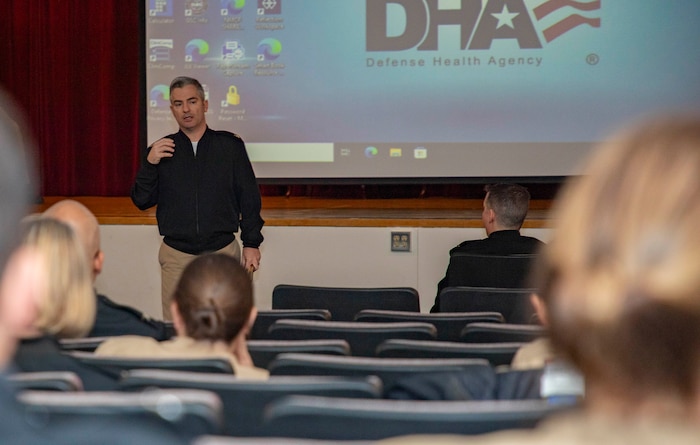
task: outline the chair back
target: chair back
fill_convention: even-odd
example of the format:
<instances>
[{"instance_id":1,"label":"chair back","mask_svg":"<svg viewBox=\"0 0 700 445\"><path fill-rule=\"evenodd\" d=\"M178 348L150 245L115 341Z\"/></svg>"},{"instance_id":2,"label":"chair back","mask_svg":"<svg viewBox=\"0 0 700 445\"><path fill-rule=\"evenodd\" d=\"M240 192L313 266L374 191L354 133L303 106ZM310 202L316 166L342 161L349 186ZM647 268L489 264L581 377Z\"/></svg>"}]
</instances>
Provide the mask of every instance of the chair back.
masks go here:
<instances>
[{"instance_id":1,"label":"chair back","mask_svg":"<svg viewBox=\"0 0 700 445\"><path fill-rule=\"evenodd\" d=\"M432 340L436 338L437 334L435 326L429 323L411 322L379 323L342 322L334 321L290 320L279 320L270 327L269 335L273 339L299 340L322 339L343 339L348 342L352 355L361 356L374 356L378 345L385 340L393 338L399 338L419 340Z\"/></svg>"},{"instance_id":2,"label":"chair back","mask_svg":"<svg viewBox=\"0 0 700 445\"><path fill-rule=\"evenodd\" d=\"M355 321L362 322L378 322L382 323L395 322L421 322L433 324L437 330L437 340L446 341L457 341L463 328L469 323L478 322L491 322L500 323L504 322L503 315L497 312L461 312L439 313L421 313L413 312L367 309L359 312L355 317Z\"/></svg>"},{"instance_id":3,"label":"chair back","mask_svg":"<svg viewBox=\"0 0 700 445\"><path fill-rule=\"evenodd\" d=\"M70 392L71 391L83 391L83 382L76 373L69 371L43 371L41 372L20 372L12 374L7 377L8 386L16 391L30 390Z\"/></svg>"},{"instance_id":4,"label":"chair back","mask_svg":"<svg viewBox=\"0 0 700 445\"><path fill-rule=\"evenodd\" d=\"M377 357L410 358L467 358L488 360L491 366L510 365L517 350L525 343L469 343L434 341L423 341L392 339L381 343L377 349Z\"/></svg>"},{"instance_id":5,"label":"chair back","mask_svg":"<svg viewBox=\"0 0 700 445\"><path fill-rule=\"evenodd\" d=\"M197 438L191 445L338 445L337 441L324 441L312 439L272 437L236 437L209 435ZM374 441L352 441L346 445L376 445Z\"/></svg>"},{"instance_id":6,"label":"chair back","mask_svg":"<svg viewBox=\"0 0 700 445\"><path fill-rule=\"evenodd\" d=\"M524 288L528 286L528 278L531 266L537 254L489 255L470 254L463 252L453 252L450 257L450 261L447 272L448 280L447 286L453 287L458 286L512 288Z\"/></svg>"},{"instance_id":7,"label":"chair back","mask_svg":"<svg viewBox=\"0 0 700 445\"><path fill-rule=\"evenodd\" d=\"M235 436L258 436L263 434L263 413L269 403L286 395L311 395L370 399L380 397L382 391L380 379L373 377L352 378L344 377L271 376L269 380L239 380L234 376L219 374L193 373L174 371L148 370L134 370L124 374L121 384L124 389L133 391L151 387L168 388L191 388L212 391L219 396L223 404L224 434Z\"/></svg>"},{"instance_id":8,"label":"chair back","mask_svg":"<svg viewBox=\"0 0 700 445\"><path fill-rule=\"evenodd\" d=\"M321 340L248 340L247 343L248 350L255 365L260 368L267 368L272 360L280 353L291 352L310 353L336 355L351 355L350 347L347 341L339 339L323 339Z\"/></svg>"},{"instance_id":9,"label":"chair back","mask_svg":"<svg viewBox=\"0 0 700 445\"><path fill-rule=\"evenodd\" d=\"M420 312L420 305L418 292L414 288L406 287L384 287L364 288L342 287L325 287L281 284L274 287L272 295L272 309L307 309L312 308L329 310L334 321L352 321L357 313L364 309L377 309Z\"/></svg>"},{"instance_id":10,"label":"chair back","mask_svg":"<svg viewBox=\"0 0 700 445\"><path fill-rule=\"evenodd\" d=\"M308 354L286 353L280 355L270 364L269 369L271 375L342 376L349 376L362 377L372 375L380 377L384 388L390 387L398 380L407 376L422 373L430 373L452 371L463 371L467 369L471 372L491 375L494 371L486 359L417 359L340 356L333 356L318 354Z\"/></svg>"},{"instance_id":11,"label":"chair back","mask_svg":"<svg viewBox=\"0 0 700 445\"><path fill-rule=\"evenodd\" d=\"M327 440L378 440L396 436L423 434L433 435L438 434L475 435L510 429L530 429L549 415L561 409L550 405L545 401L522 400L508 401L437 401L395 400L357 400L323 397L291 396L272 403L266 414L266 429L277 436Z\"/></svg>"},{"instance_id":12,"label":"chair back","mask_svg":"<svg viewBox=\"0 0 700 445\"><path fill-rule=\"evenodd\" d=\"M25 414L31 423L44 426L60 425L66 422L80 423L89 423L93 420L118 419L140 422L146 419L162 424L179 436L190 440L203 434L221 434L223 422L221 401L213 392L188 389L180 390L152 390L135 393L128 393L120 391L92 392L78 392L26 391L17 394L18 401L23 405Z\"/></svg>"},{"instance_id":13,"label":"chair back","mask_svg":"<svg viewBox=\"0 0 700 445\"><path fill-rule=\"evenodd\" d=\"M490 311L502 313L506 323L531 323L535 317L535 310L530 301L530 297L534 290L530 289L519 289L476 287L447 287L441 290L439 297L439 312L477 312Z\"/></svg>"},{"instance_id":14,"label":"chair back","mask_svg":"<svg viewBox=\"0 0 700 445\"><path fill-rule=\"evenodd\" d=\"M501 324L487 323L470 323L465 327L460 335L460 341L467 343L492 343L515 342L526 343L547 335L547 330L544 326L528 324L517 324L505 323Z\"/></svg>"},{"instance_id":15,"label":"chair back","mask_svg":"<svg viewBox=\"0 0 700 445\"><path fill-rule=\"evenodd\" d=\"M94 352L100 345L104 341L111 337L107 336L105 337L94 337L72 338L59 339L59 343L61 350L66 351L71 351Z\"/></svg>"},{"instance_id":16,"label":"chair back","mask_svg":"<svg viewBox=\"0 0 700 445\"><path fill-rule=\"evenodd\" d=\"M94 353L76 351L74 352L65 352L74 357L83 363L99 369L104 372L118 379L123 371L134 369L163 369L187 371L232 374L234 373L231 363L228 359L220 357L192 358L138 358L94 355Z\"/></svg>"},{"instance_id":17,"label":"chair back","mask_svg":"<svg viewBox=\"0 0 700 445\"><path fill-rule=\"evenodd\" d=\"M296 319L319 320L331 320L331 312L325 309L271 309L269 310L259 310L255 321L249 335L249 339L267 339L269 327L276 321L280 319Z\"/></svg>"}]
</instances>

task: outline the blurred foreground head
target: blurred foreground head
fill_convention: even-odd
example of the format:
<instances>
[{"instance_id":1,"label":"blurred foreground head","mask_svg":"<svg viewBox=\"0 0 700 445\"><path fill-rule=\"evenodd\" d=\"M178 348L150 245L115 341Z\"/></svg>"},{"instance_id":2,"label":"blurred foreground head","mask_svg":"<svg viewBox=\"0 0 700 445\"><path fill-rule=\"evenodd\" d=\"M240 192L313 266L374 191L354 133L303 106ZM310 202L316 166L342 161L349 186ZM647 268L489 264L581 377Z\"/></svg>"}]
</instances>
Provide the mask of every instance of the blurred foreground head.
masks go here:
<instances>
[{"instance_id":1,"label":"blurred foreground head","mask_svg":"<svg viewBox=\"0 0 700 445\"><path fill-rule=\"evenodd\" d=\"M26 249L21 249L15 252L5 269L6 263L19 240L19 220L27 214L31 198L35 195L33 161L35 153L31 138L26 134L26 128L20 112L4 92L0 89L0 274L0 368L4 367L13 354L17 339L33 325L37 311L36 307L37 295L42 285L42 272L37 262L38 256Z\"/></svg>"},{"instance_id":2,"label":"blurred foreground head","mask_svg":"<svg viewBox=\"0 0 700 445\"><path fill-rule=\"evenodd\" d=\"M558 198L554 216L555 232L543 255L544 260L539 275L539 287L549 313L552 340L557 348L583 372L586 378L588 394L593 398L602 394L624 407L642 407L652 400L679 414L697 414L700 391L700 117L677 116L644 122L623 132L600 147L588 162L582 176L568 183Z\"/></svg>"},{"instance_id":3,"label":"blurred foreground head","mask_svg":"<svg viewBox=\"0 0 700 445\"><path fill-rule=\"evenodd\" d=\"M34 147L31 139L26 132L26 128L21 113L6 94L0 89L0 271L4 265L6 259L17 240L18 221L27 214L32 197L36 196L34 185L34 172L33 167Z\"/></svg>"}]
</instances>

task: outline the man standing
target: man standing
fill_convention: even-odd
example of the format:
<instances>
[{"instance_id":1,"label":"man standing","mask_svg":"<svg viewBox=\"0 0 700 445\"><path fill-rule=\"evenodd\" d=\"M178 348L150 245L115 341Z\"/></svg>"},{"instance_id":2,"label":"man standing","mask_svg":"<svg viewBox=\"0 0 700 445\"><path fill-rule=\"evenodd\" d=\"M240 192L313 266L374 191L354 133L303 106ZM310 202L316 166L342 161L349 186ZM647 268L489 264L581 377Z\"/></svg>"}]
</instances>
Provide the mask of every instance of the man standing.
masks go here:
<instances>
[{"instance_id":1,"label":"man standing","mask_svg":"<svg viewBox=\"0 0 700 445\"><path fill-rule=\"evenodd\" d=\"M451 262L453 254L458 252L479 255L510 255L535 253L544 243L533 237L522 236L519 231L528 212L530 195L526 188L516 184L503 184L486 185L486 194L483 205L482 220L488 237L480 240L472 240L464 241L450 251ZM437 294L434 305L429 312L439 312L439 295L443 288L456 284L450 284L457 281L464 283L464 277L479 271L460 270L456 271L448 266L448 270L445 276L438 284ZM452 276L456 272L460 274L460 278Z\"/></svg>"},{"instance_id":2,"label":"man standing","mask_svg":"<svg viewBox=\"0 0 700 445\"><path fill-rule=\"evenodd\" d=\"M141 211L157 205L156 217L163 240L159 253L161 268L163 314L165 319L170 319L170 298L182 270L195 256L207 252L221 252L241 259L241 251L234 234L239 230L243 248L241 262L248 271L259 269L260 257L259 245L264 241L261 232L264 222L260 215L261 199L257 182L242 139L232 132L212 130L207 126L205 116L208 106L202 85L195 78L177 77L170 84L170 108L179 127L179 131L156 141L147 149L131 192L132 201Z\"/></svg>"}]
</instances>

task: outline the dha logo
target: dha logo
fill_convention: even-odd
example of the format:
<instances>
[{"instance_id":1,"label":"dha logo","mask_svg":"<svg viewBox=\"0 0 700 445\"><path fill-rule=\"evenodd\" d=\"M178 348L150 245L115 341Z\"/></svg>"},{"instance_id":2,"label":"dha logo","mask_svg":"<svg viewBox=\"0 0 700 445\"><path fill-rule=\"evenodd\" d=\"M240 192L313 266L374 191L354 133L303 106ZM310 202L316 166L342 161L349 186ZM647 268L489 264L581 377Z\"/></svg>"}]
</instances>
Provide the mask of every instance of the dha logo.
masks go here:
<instances>
[{"instance_id":1,"label":"dha logo","mask_svg":"<svg viewBox=\"0 0 700 445\"><path fill-rule=\"evenodd\" d=\"M515 39L521 49L542 48L536 25L531 17L535 18L538 26L545 17L555 18L555 22L541 31L545 41L548 43L576 27L586 24L592 27L600 28L600 18L588 18L569 11L598 11L601 7L601 0L588 1L562 0L548 0L533 9L531 15L523 0L488 0L482 8L482 0L461 0L461 9L438 9L439 0L366 0L366 51L400 51L416 48L423 51L438 50L438 28L442 25L460 25L460 48L474 50L489 49L495 39ZM403 32L397 35L389 35L389 20L396 21L405 20Z\"/></svg>"}]
</instances>

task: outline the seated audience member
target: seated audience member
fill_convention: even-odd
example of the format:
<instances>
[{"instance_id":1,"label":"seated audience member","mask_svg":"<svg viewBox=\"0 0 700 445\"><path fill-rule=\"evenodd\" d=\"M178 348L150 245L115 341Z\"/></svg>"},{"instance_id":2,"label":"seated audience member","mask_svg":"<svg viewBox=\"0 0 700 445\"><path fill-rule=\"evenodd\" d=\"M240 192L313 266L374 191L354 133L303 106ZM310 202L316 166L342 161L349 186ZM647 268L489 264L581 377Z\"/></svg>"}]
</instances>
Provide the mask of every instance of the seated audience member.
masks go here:
<instances>
[{"instance_id":1,"label":"seated audience member","mask_svg":"<svg viewBox=\"0 0 700 445\"><path fill-rule=\"evenodd\" d=\"M254 306L251 277L234 257L222 254L207 254L196 258L186 266L174 292L171 310L177 337L166 341L158 342L149 337L125 336L106 340L95 351L98 355L137 357L224 357L231 361L235 374L241 378L266 379L269 372L254 366L247 348L246 337L257 317L257 310Z\"/></svg>"},{"instance_id":2,"label":"seated audience member","mask_svg":"<svg viewBox=\"0 0 700 445\"><path fill-rule=\"evenodd\" d=\"M22 148L31 146L27 136L20 137L23 125L18 124L19 114L0 90L0 272L0 367L0 444L60 445L85 445L98 443L106 445L130 443L135 445L184 444L185 440L175 436L171 431L157 425L131 419L127 426L121 419L110 419L106 421L92 421L87 424L81 419L43 427L31 422L24 409L17 401L14 394L7 384L5 376L9 373L16 371L11 362L17 345L17 339L32 330L39 312L40 300L48 284L45 258L39 250L31 246L15 247L18 240L19 219L28 212L28 204L33 196L33 171L30 167L32 153L26 151L22 157Z\"/></svg>"},{"instance_id":3,"label":"seated audience member","mask_svg":"<svg viewBox=\"0 0 700 445\"><path fill-rule=\"evenodd\" d=\"M553 345L558 354L575 365L586 377L586 396L582 412L550 418L533 431L511 431L468 439L472 444L552 444L556 443L579 444L696 444L700 442L700 229L700 118L676 117L645 122L603 145L589 162L581 176L571 181L559 196L554 216L557 225L537 271L540 295L546 306ZM414 443L466 443L465 437L439 438L420 437ZM411 443L407 438L396 438L396 443Z\"/></svg>"},{"instance_id":4,"label":"seated audience member","mask_svg":"<svg viewBox=\"0 0 700 445\"><path fill-rule=\"evenodd\" d=\"M526 188L516 184L502 184L489 185L485 188L486 194L483 204L482 221L487 234L487 238L478 240L467 240L450 250L450 257L457 252L482 255L502 255L531 254L536 253L543 243L536 238L520 235L520 229L528 212L530 195ZM460 276L456 277L449 275L453 269L448 266L445 276L438 284L435 302L430 312L439 312L439 294L445 287L454 286L455 281L459 281L460 285L467 286L469 276L480 276L480 270L467 270L459 271ZM492 287L508 287L504 285Z\"/></svg>"},{"instance_id":5,"label":"seated audience member","mask_svg":"<svg viewBox=\"0 0 700 445\"><path fill-rule=\"evenodd\" d=\"M95 302L90 271L87 266L83 250L73 230L65 224L52 218L33 217L23 223L22 246L30 247L41 256L42 268L46 275L45 285L37 296L37 316L32 325L21 337L22 339L14 357L14 363L18 370L26 372L49 371L74 371L80 376L86 390L100 390L116 389L115 376L110 376L75 359L62 353L58 339L83 337L93 325L95 313Z\"/></svg>"},{"instance_id":6,"label":"seated audience member","mask_svg":"<svg viewBox=\"0 0 700 445\"><path fill-rule=\"evenodd\" d=\"M121 305L100 294L95 293L97 306L95 322L88 334L89 337L99 337L125 335L134 335L149 336L159 340L165 340L171 336L165 323L145 317L141 312L131 307ZM93 282L102 270L104 259L104 253L101 249L99 224L93 213L82 204L73 200L67 199L55 203L44 212L44 216L55 218L71 226L76 233L86 253L92 273Z\"/></svg>"}]
</instances>

